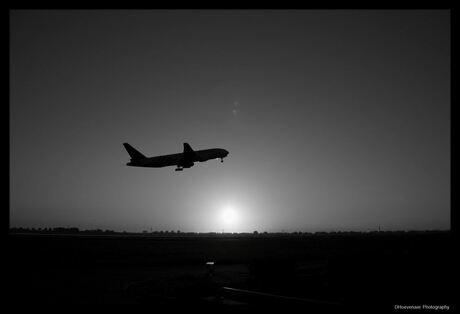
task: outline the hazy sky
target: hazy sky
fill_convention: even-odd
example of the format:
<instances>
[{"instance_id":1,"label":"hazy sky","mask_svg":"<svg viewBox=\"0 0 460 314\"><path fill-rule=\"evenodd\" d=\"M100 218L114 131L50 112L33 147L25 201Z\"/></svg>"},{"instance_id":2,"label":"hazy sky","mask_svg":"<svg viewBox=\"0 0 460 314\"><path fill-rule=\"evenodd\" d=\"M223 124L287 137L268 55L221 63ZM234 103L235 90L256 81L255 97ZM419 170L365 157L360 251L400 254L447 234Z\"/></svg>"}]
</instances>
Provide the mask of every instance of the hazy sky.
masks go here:
<instances>
[{"instance_id":1,"label":"hazy sky","mask_svg":"<svg viewBox=\"0 0 460 314\"><path fill-rule=\"evenodd\" d=\"M10 11L10 225L34 227L74 226L85 229L94 228L134 231L145 229L195 231L309 231L391 229L450 229L450 11L444 11L157 11L96 11ZM171 167L157 169L128 167L129 156L121 144L126 141L148 156L182 152L184 141L196 149L223 148L231 152L223 163L214 159L178 173Z\"/></svg>"}]
</instances>

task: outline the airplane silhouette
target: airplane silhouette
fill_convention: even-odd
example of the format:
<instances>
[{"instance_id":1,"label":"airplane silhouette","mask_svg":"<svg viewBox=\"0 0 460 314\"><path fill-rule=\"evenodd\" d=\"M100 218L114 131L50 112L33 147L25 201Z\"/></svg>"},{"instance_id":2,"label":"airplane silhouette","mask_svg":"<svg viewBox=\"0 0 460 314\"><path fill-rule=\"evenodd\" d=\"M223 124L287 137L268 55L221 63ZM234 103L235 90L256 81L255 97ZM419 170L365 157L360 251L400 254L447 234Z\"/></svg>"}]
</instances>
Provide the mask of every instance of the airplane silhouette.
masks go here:
<instances>
[{"instance_id":1,"label":"airplane silhouette","mask_svg":"<svg viewBox=\"0 0 460 314\"><path fill-rule=\"evenodd\" d=\"M201 150L194 151L188 143L183 143L184 149L183 153L164 155L153 157L147 157L127 143L123 143L124 146L131 158L130 162L126 164L127 166L142 167L151 167L155 168L171 166L177 166L176 171L181 171L185 168L189 168L193 166L195 162L203 162L212 159L220 158L222 163L225 157L230 153L227 150L218 148Z\"/></svg>"}]
</instances>

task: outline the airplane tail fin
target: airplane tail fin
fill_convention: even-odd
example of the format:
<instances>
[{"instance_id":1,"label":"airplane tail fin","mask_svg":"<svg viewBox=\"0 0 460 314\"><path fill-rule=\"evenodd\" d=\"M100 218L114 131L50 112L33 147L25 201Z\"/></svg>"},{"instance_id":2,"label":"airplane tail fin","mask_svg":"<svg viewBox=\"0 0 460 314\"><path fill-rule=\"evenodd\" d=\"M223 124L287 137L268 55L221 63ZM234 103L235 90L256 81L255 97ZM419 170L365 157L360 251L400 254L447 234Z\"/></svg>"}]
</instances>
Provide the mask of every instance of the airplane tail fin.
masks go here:
<instances>
[{"instance_id":1,"label":"airplane tail fin","mask_svg":"<svg viewBox=\"0 0 460 314\"><path fill-rule=\"evenodd\" d=\"M131 160L137 160L146 158L146 156L145 156L137 150L131 146L131 145L127 143L123 143L123 145L127 151L131 158Z\"/></svg>"}]
</instances>

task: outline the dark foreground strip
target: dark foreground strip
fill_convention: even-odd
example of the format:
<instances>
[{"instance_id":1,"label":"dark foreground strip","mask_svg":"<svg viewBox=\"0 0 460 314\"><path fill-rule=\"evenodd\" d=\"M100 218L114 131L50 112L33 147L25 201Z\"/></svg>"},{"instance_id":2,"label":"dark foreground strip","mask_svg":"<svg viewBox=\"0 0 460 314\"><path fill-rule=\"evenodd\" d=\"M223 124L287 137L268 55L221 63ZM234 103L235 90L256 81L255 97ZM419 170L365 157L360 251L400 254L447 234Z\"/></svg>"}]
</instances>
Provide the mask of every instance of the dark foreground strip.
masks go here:
<instances>
[{"instance_id":1,"label":"dark foreground strip","mask_svg":"<svg viewBox=\"0 0 460 314\"><path fill-rule=\"evenodd\" d=\"M299 304L311 307L320 308L334 308L343 307L344 305L340 303L323 301L310 299L291 297L259 292L246 290L238 289L227 287L221 287L220 292L221 296L227 298L246 302L250 303L277 304Z\"/></svg>"}]
</instances>

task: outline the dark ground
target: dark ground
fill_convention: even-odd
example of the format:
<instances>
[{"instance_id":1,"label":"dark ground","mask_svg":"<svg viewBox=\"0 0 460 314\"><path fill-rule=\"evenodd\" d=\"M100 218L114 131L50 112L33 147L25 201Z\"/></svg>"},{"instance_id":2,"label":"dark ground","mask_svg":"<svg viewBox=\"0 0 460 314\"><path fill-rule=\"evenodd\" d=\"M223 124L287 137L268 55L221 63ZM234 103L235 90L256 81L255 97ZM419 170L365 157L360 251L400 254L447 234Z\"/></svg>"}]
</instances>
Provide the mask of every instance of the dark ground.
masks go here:
<instances>
[{"instance_id":1,"label":"dark ground","mask_svg":"<svg viewBox=\"0 0 460 314\"><path fill-rule=\"evenodd\" d=\"M428 233L390 233L282 236L257 235L243 236L212 236L206 237L186 236L178 237L27 235L9 235L8 299L12 302L33 303L110 303L185 304L216 307L231 306L258 306L277 304L292 304L306 308L344 308L395 311L394 305L450 305L452 311L453 303L452 272L454 263L452 234L448 232L432 232ZM222 286L292 297L339 303L340 305L303 302L287 302L280 299L234 294L223 291ZM206 262L214 262L213 274L206 268Z\"/></svg>"}]
</instances>

